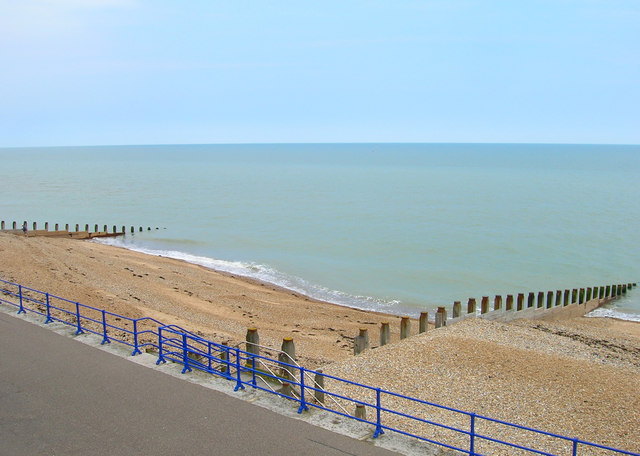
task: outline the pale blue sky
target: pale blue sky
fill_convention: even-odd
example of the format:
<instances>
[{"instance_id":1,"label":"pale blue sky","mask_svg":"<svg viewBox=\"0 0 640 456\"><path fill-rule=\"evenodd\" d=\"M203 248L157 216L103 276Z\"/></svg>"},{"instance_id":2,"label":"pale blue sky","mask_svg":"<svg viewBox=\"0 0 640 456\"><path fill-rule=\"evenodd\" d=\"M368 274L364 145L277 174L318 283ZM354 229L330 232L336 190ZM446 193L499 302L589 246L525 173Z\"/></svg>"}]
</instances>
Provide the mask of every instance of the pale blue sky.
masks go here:
<instances>
[{"instance_id":1,"label":"pale blue sky","mask_svg":"<svg viewBox=\"0 0 640 456\"><path fill-rule=\"evenodd\" d=\"M335 142L463 142L640 143L640 3L636 0L466 1L302 1L35 0L0 0L0 146L192 143Z\"/></svg>"}]
</instances>

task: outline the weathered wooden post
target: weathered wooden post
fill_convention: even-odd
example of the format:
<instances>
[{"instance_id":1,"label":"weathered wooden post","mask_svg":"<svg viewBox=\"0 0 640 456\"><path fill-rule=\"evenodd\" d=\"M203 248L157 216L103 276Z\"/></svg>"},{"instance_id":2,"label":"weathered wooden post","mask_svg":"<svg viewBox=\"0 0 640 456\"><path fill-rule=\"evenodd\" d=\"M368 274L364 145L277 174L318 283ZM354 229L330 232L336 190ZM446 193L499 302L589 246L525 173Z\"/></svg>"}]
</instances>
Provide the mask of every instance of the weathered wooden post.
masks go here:
<instances>
[{"instance_id":1,"label":"weathered wooden post","mask_svg":"<svg viewBox=\"0 0 640 456\"><path fill-rule=\"evenodd\" d=\"M487 296L483 296L481 302L481 314L484 314L488 312L489 310L489 297Z\"/></svg>"},{"instance_id":2,"label":"weathered wooden post","mask_svg":"<svg viewBox=\"0 0 640 456\"><path fill-rule=\"evenodd\" d=\"M59 229L59 225L57 222L55 225L55 231L58 231Z\"/></svg>"},{"instance_id":3,"label":"weathered wooden post","mask_svg":"<svg viewBox=\"0 0 640 456\"><path fill-rule=\"evenodd\" d=\"M295 362L295 348L293 338L289 337L284 337L281 347L281 352L278 356L280 363L291 365ZM295 374L290 367L285 365L281 365L281 377L289 380L293 380L295 378Z\"/></svg>"},{"instance_id":4,"label":"weathered wooden post","mask_svg":"<svg viewBox=\"0 0 640 456\"><path fill-rule=\"evenodd\" d=\"M94 227L94 232L97 233L98 231L98 224L95 224Z\"/></svg>"},{"instance_id":5,"label":"weathered wooden post","mask_svg":"<svg viewBox=\"0 0 640 456\"><path fill-rule=\"evenodd\" d=\"M89 224L86 224L85 227L85 231L88 232L89 232Z\"/></svg>"},{"instance_id":6,"label":"weathered wooden post","mask_svg":"<svg viewBox=\"0 0 640 456\"><path fill-rule=\"evenodd\" d=\"M318 369L315 374L314 379L314 386L315 390L314 392L314 396L319 403L324 404L325 399L324 388L324 377L322 369Z\"/></svg>"},{"instance_id":7,"label":"weathered wooden post","mask_svg":"<svg viewBox=\"0 0 640 456\"><path fill-rule=\"evenodd\" d=\"M510 311L513 310L513 303L514 299L512 294L508 294L506 298L505 309L506 311Z\"/></svg>"},{"instance_id":8,"label":"weathered wooden post","mask_svg":"<svg viewBox=\"0 0 640 456\"><path fill-rule=\"evenodd\" d=\"M4 220L0 222L0 230L5 230L5 222Z\"/></svg>"},{"instance_id":9,"label":"weathered wooden post","mask_svg":"<svg viewBox=\"0 0 640 456\"><path fill-rule=\"evenodd\" d=\"M354 413L355 418L362 420L366 420L366 409L364 405L362 404L356 404L355 415Z\"/></svg>"},{"instance_id":10,"label":"weathered wooden post","mask_svg":"<svg viewBox=\"0 0 640 456\"><path fill-rule=\"evenodd\" d=\"M366 328L359 328L359 335L354 338L354 355L357 355L369 348L369 343L368 332Z\"/></svg>"},{"instance_id":11,"label":"weathered wooden post","mask_svg":"<svg viewBox=\"0 0 640 456\"><path fill-rule=\"evenodd\" d=\"M48 222L45 222L44 226L44 230L47 231L48 231L49 227L49 226Z\"/></svg>"},{"instance_id":12,"label":"weathered wooden post","mask_svg":"<svg viewBox=\"0 0 640 456\"><path fill-rule=\"evenodd\" d=\"M461 302L459 301L454 301L452 313L453 318L457 318L461 316Z\"/></svg>"},{"instance_id":13,"label":"weathered wooden post","mask_svg":"<svg viewBox=\"0 0 640 456\"><path fill-rule=\"evenodd\" d=\"M546 307L548 308L552 308L553 306L553 297L554 295L552 291L548 291L547 294L547 300Z\"/></svg>"},{"instance_id":14,"label":"weathered wooden post","mask_svg":"<svg viewBox=\"0 0 640 456\"><path fill-rule=\"evenodd\" d=\"M410 320L408 316L404 316L401 318L400 327L400 338L401 340L406 338L410 336Z\"/></svg>"},{"instance_id":15,"label":"weathered wooden post","mask_svg":"<svg viewBox=\"0 0 640 456\"><path fill-rule=\"evenodd\" d=\"M611 289L610 285L607 285L605 288L605 297L611 297Z\"/></svg>"},{"instance_id":16,"label":"weathered wooden post","mask_svg":"<svg viewBox=\"0 0 640 456\"><path fill-rule=\"evenodd\" d=\"M594 290L590 287L587 287L586 290L586 302L591 301L592 299L592 290Z\"/></svg>"},{"instance_id":17,"label":"weathered wooden post","mask_svg":"<svg viewBox=\"0 0 640 456\"><path fill-rule=\"evenodd\" d=\"M581 304L585 302L585 290L584 288L580 288L579 291L579 299L578 303Z\"/></svg>"},{"instance_id":18,"label":"weathered wooden post","mask_svg":"<svg viewBox=\"0 0 640 456\"><path fill-rule=\"evenodd\" d=\"M438 307L437 310L435 317L435 328L439 328L447 325L447 319L446 308L442 306L443 307Z\"/></svg>"},{"instance_id":19,"label":"weathered wooden post","mask_svg":"<svg viewBox=\"0 0 640 456\"><path fill-rule=\"evenodd\" d=\"M76 224L75 227L75 231L78 232L79 232L79 224Z\"/></svg>"},{"instance_id":20,"label":"weathered wooden post","mask_svg":"<svg viewBox=\"0 0 640 456\"><path fill-rule=\"evenodd\" d=\"M468 299L467 312L469 314L475 314L476 312L476 302L475 298L470 298Z\"/></svg>"},{"instance_id":21,"label":"weathered wooden post","mask_svg":"<svg viewBox=\"0 0 640 456\"><path fill-rule=\"evenodd\" d=\"M527 303L527 307L529 308L533 307L535 296L533 292L529 292L528 295Z\"/></svg>"},{"instance_id":22,"label":"weathered wooden post","mask_svg":"<svg viewBox=\"0 0 640 456\"><path fill-rule=\"evenodd\" d=\"M563 306L567 306L571 303L569 303L570 299L570 293L571 293L569 289L565 289L564 291Z\"/></svg>"},{"instance_id":23,"label":"weathered wooden post","mask_svg":"<svg viewBox=\"0 0 640 456\"><path fill-rule=\"evenodd\" d=\"M229 350L223 349L220 354L220 358L222 366L221 365L220 371L223 373L230 373L228 368L229 364L229 360L228 351ZM226 347L228 346L228 342L224 341L220 344Z\"/></svg>"},{"instance_id":24,"label":"weathered wooden post","mask_svg":"<svg viewBox=\"0 0 640 456\"><path fill-rule=\"evenodd\" d=\"M131 232L133 235L135 231L134 226L131 226Z\"/></svg>"},{"instance_id":25,"label":"weathered wooden post","mask_svg":"<svg viewBox=\"0 0 640 456\"><path fill-rule=\"evenodd\" d=\"M562 291L560 290L556 290L555 306L561 306L562 304Z\"/></svg>"},{"instance_id":26,"label":"weathered wooden post","mask_svg":"<svg viewBox=\"0 0 640 456\"><path fill-rule=\"evenodd\" d=\"M142 232L143 230L142 226L139 227L139 232Z\"/></svg>"},{"instance_id":27,"label":"weathered wooden post","mask_svg":"<svg viewBox=\"0 0 640 456\"><path fill-rule=\"evenodd\" d=\"M572 291L571 300L571 304L576 303L577 301L578 296L578 291L575 287Z\"/></svg>"},{"instance_id":28,"label":"weathered wooden post","mask_svg":"<svg viewBox=\"0 0 640 456\"><path fill-rule=\"evenodd\" d=\"M516 309L517 311L521 311L523 309L524 301L524 294L522 293L518 293L517 298L517 305Z\"/></svg>"},{"instance_id":29,"label":"weathered wooden post","mask_svg":"<svg viewBox=\"0 0 640 456\"><path fill-rule=\"evenodd\" d=\"M103 230L104 233L108 233L107 225L104 225Z\"/></svg>"},{"instance_id":30,"label":"weathered wooden post","mask_svg":"<svg viewBox=\"0 0 640 456\"><path fill-rule=\"evenodd\" d=\"M500 295L496 295L494 299L494 311L497 311L502 309L502 296Z\"/></svg>"},{"instance_id":31,"label":"weathered wooden post","mask_svg":"<svg viewBox=\"0 0 640 456\"><path fill-rule=\"evenodd\" d=\"M627 284L622 284L622 294L626 294L627 290Z\"/></svg>"},{"instance_id":32,"label":"weathered wooden post","mask_svg":"<svg viewBox=\"0 0 640 456\"><path fill-rule=\"evenodd\" d=\"M126 228L123 224L121 233L124 235L126 232Z\"/></svg>"},{"instance_id":33,"label":"weathered wooden post","mask_svg":"<svg viewBox=\"0 0 640 456\"><path fill-rule=\"evenodd\" d=\"M113 225L113 231L112 231L114 234L117 233L117 229L116 225Z\"/></svg>"},{"instance_id":34,"label":"weathered wooden post","mask_svg":"<svg viewBox=\"0 0 640 456\"><path fill-rule=\"evenodd\" d=\"M537 301L537 308L542 308L544 305L544 292L538 292Z\"/></svg>"},{"instance_id":35,"label":"weathered wooden post","mask_svg":"<svg viewBox=\"0 0 640 456\"><path fill-rule=\"evenodd\" d=\"M33 224L33 231L36 231L37 229L37 222L34 221Z\"/></svg>"},{"instance_id":36,"label":"weathered wooden post","mask_svg":"<svg viewBox=\"0 0 640 456\"><path fill-rule=\"evenodd\" d=\"M383 346L389 343L390 339L390 331L389 322L382 322L380 328L380 346Z\"/></svg>"},{"instance_id":37,"label":"weathered wooden post","mask_svg":"<svg viewBox=\"0 0 640 456\"><path fill-rule=\"evenodd\" d=\"M259 355L259 335L256 327L251 327L247 329L246 338L246 352L255 355ZM251 365L251 360L247 360L248 365Z\"/></svg>"},{"instance_id":38,"label":"weathered wooden post","mask_svg":"<svg viewBox=\"0 0 640 456\"><path fill-rule=\"evenodd\" d=\"M17 226L17 222L15 221L13 221L12 228L14 230L16 230Z\"/></svg>"},{"instance_id":39,"label":"weathered wooden post","mask_svg":"<svg viewBox=\"0 0 640 456\"><path fill-rule=\"evenodd\" d=\"M428 327L428 313L427 311L423 311L420 315L419 322L419 333L423 333L427 331Z\"/></svg>"}]
</instances>

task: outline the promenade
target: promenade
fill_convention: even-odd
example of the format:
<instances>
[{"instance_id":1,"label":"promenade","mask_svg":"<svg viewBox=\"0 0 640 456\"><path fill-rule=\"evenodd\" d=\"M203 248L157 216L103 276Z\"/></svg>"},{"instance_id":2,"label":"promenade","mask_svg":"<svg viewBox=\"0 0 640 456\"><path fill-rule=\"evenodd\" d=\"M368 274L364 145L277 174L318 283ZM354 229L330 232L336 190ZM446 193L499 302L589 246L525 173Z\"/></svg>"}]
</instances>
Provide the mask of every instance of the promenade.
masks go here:
<instances>
[{"instance_id":1,"label":"promenade","mask_svg":"<svg viewBox=\"0 0 640 456\"><path fill-rule=\"evenodd\" d=\"M2 453L9 455L168 455L248 455L391 455L396 454L368 443L326 430L297 419L290 418L225 394L166 374L74 340L0 311L0 434L2 438Z\"/></svg>"}]
</instances>

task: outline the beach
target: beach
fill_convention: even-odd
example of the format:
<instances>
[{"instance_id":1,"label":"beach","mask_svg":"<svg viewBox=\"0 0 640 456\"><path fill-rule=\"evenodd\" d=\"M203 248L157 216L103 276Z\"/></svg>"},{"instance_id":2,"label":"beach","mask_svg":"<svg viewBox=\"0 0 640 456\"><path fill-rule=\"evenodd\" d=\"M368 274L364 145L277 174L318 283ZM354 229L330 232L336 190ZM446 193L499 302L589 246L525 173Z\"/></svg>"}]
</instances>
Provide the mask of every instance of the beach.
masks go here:
<instances>
[{"instance_id":1,"label":"beach","mask_svg":"<svg viewBox=\"0 0 640 456\"><path fill-rule=\"evenodd\" d=\"M478 414L628 450L640 452L640 324L605 318L556 318L550 321L525 320L503 323L473 319L418 335L416 320L411 323L412 337L399 341L400 316L353 309L312 299L277 286L216 271L174 259L150 255L88 241L17 236L0 232L0 278L132 318L151 317L168 324L176 324L218 342L234 344L243 341L248 327L257 327L262 345L279 347L284 337L293 337L299 363L310 368L323 368L326 373ZM390 322L392 344L353 356L353 339L361 328L368 328L372 348L377 346L378 329L382 321Z\"/></svg>"}]
</instances>

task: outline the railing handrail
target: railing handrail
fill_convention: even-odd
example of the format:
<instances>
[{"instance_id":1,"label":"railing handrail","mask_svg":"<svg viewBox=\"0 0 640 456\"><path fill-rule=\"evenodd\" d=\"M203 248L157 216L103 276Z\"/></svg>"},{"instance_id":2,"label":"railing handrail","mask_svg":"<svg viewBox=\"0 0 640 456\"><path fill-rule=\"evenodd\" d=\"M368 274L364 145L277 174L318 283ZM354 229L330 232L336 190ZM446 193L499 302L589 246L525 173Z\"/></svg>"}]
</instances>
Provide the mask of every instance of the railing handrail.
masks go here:
<instances>
[{"instance_id":1,"label":"railing handrail","mask_svg":"<svg viewBox=\"0 0 640 456\"><path fill-rule=\"evenodd\" d=\"M18 295L7 289L0 289L1 294L17 297L21 300L18 304L0 297L0 301L18 307L18 313L31 312L48 317L46 323L57 321L77 328L77 334L87 331L104 337L103 344L113 340L135 348L131 356L141 353L139 347L147 345L155 346L159 351L159 364L164 356L184 365L183 373L191 370L191 366L213 373L210 367L212 361L224 364L228 370L225 377L231 379L231 366L236 369L236 389L243 388L245 384L277 395L291 398L300 403L299 413L311 406L376 426L374 438L383 433L385 429L472 455L479 455L474 448L474 439L480 439L542 455L555 456L551 453L527 447L513 442L507 442L475 432L474 426L475 420L482 420L558 439L573 444L573 456L577 455L578 445L587 446L630 456L640 456L640 454L508 422L449 407L363 384L301 367L287 352L269 347L262 348L284 354L293 362L290 363L241 350L237 347L232 347L214 342L176 325L165 325L153 318L145 317L134 319L93 307L0 279L0 283L18 287ZM469 436L470 442L469 450L458 448L449 444L406 432L381 424L380 412L389 413L417 421L437 426ZM406 414L399 411L383 407L380 399L383 394L400 398L467 416L471 418L471 430L460 429L440 423ZM314 379L312 385L306 384L305 378L317 373L328 379L358 387L376 393L376 400L375 404L319 388ZM300 391L291 397L274 390L262 376L282 381L271 368L259 372L255 365L256 359L267 367L269 363L287 371L289 383L298 387ZM335 398L357 404L374 408L378 413L375 422L349 415ZM344 412L337 411L305 399L305 390L320 391L330 397ZM162 334L168 332L182 335L180 338L165 338L167 345L182 351L182 359L173 351L163 354L163 341ZM133 323L134 331L107 323L106 314ZM110 338L108 331L109 327L134 336L133 344L124 339L120 340L112 334ZM151 343L139 344L138 335L152 333L158 337L158 345ZM102 322L81 314L79 308L89 309L102 313ZM55 306L50 303L52 297L75 306L75 312ZM137 330L137 323L148 321L157 324L157 332L146 329L141 331ZM46 306L46 314L38 310L24 308L24 300ZM51 309L73 316L76 321L69 322L51 315ZM22 294L24 290L44 295L47 301L41 302ZM195 360L189 361L188 352L210 359L207 365ZM102 327L102 334L87 326L86 320ZM222 354L226 354L226 360L212 356L211 351L212 347ZM207 353L197 348L193 343L199 343L208 346ZM251 381L242 380L242 372L252 375ZM269 389L258 386L257 378L261 379ZM241 360L251 361L251 367L242 365ZM231 354L235 357L235 361L231 361ZM300 373L297 380L295 371ZM192 342L187 343L187 336ZM84 327L81 320L85 320Z\"/></svg>"}]
</instances>

